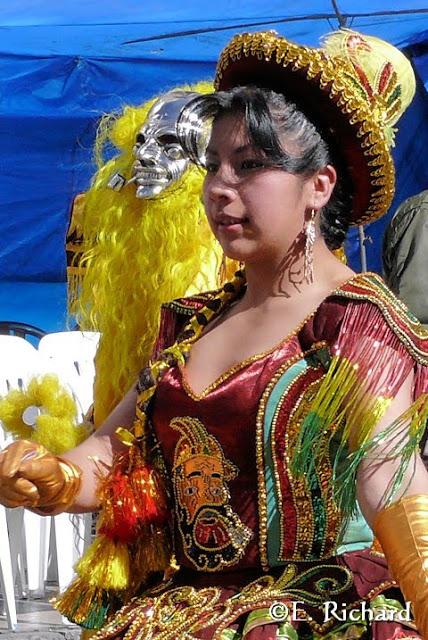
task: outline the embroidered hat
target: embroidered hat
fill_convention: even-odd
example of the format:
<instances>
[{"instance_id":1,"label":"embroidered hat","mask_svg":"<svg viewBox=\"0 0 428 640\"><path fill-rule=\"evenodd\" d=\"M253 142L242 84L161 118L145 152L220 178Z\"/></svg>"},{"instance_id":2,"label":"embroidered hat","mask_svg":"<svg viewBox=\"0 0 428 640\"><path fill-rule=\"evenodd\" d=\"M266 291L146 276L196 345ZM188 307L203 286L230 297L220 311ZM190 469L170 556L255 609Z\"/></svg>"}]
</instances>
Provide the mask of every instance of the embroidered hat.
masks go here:
<instances>
[{"instance_id":1,"label":"embroidered hat","mask_svg":"<svg viewBox=\"0 0 428 640\"><path fill-rule=\"evenodd\" d=\"M351 224L367 223L380 217L388 210L394 194L395 174L390 148L394 145L395 124L412 100L415 90L415 77L410 63L403 53L390 44L377 38L345 29L326 35L320 49L295 44L273 32L245 33L234 36L222 52L218 61L215 83L216 90L226 90L239 85L256 85L283 93L303 111L311 121L318 125L328 138L336 141L354 186Z\"/></svg>"},{"instance_id":2,"label":"embroidered hat","mask_svg":"<svg viewBox=\"0 0 428 640\"><path fill-rule=\"evenodd\" d=\"M326 35L320 48L298 45L273 32L246 33L235 35L219 56L214 86L218 92L240 86L254 85L282 93L291 101L316 125L331 148L337 164L345 166L353 183L352 205L349 217L351 226L373 221L385 214L391 204L395 187L395 172L390 149L394 144L395 124L410 103L415 93L415 77L409 60L391 44L372 36L368 36L345 29ZM208 122L217 112L216 100L208 95L194 99L183 109L177 124L177 133L181 143L194 161L203 164L205 147L209 136Z\"/></svg>"}]
</instances>

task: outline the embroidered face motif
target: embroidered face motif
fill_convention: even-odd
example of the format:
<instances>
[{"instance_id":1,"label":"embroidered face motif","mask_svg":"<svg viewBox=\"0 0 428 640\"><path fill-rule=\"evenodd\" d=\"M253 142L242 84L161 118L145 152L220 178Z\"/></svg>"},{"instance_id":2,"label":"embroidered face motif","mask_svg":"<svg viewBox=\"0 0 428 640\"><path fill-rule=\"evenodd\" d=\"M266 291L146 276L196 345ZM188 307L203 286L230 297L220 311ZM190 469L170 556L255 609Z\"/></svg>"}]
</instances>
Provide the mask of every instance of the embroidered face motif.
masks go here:
<instances>
[{"instance_id":1,"label":"embroidered face motif","mask_svg":"<svg viewBox=\"0 0 428 640\"><path fill-rule=\"evenodd\" d=\"M207 505L220 505L225 503L228 498L228 492L224 482L224 471L222 461L214 457L205 455L199 455L191 458L182 464L181 477L178 483L178 495L181 506L187 509L189 516L189 523L194 520L195 515L202 506Z\"/></svg>"},{"instance_id":2,"label":"embroidered face motif","mask_svg":"<svg viewBox=\"0 0 428 640\"><path fill-rule=\"evenodd\" d=\"M237 476L238 470L235 465L226 459L218 442L214 437L208 434L203 424L195 418L183 417L173 419L169 425L182 433L175 450L173 478L179 529L182 536L185 554L197 568L205 570L217 570L224 566L236 564L244 552L252 533L250 529L244 525L228 503L231 497L226 482Z\"/></svg>"}]
</instances>

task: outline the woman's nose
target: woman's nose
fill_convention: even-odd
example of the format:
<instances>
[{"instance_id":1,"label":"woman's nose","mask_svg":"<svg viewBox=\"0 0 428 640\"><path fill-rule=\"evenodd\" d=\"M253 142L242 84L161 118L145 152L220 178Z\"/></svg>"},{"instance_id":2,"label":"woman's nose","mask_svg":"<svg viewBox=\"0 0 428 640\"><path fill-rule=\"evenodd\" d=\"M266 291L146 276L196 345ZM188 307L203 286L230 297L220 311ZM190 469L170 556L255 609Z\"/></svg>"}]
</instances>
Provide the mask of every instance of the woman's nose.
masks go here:
<instances>
[{"instance_id":1,"label":"woman's nose","mask_svg":"<svg viewBox=\"0 0 428 640\"><path fill-rule=\"evenodd\" d=\"M233 200L237 197L236 186L231 179L218 172L215 176L212 176L210 181L205 186L205 191L208 198L214 201L221 199Z\"/></svg>"},{"instance_id":2,"label":"woman's nose","mask_svg":"<svg viewBox=\"0 0 428 640\"><path fill-rule=\"evenodd\" d=\"M225 206L234 201L237 197L236 191L232 188L222 185L213 185L205 190L205 205L209 207L209 203L216 208Z\"/></svg>"}]
</instances>

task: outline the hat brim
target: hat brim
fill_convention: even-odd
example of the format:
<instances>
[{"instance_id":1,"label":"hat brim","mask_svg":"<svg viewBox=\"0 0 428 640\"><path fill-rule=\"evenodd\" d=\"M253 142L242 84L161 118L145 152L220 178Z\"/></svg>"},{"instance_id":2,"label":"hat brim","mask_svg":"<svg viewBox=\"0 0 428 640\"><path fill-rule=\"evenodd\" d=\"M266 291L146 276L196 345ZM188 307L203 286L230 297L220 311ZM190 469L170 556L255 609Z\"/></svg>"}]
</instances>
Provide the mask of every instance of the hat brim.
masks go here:
<instances>
[{"instance_id":1,"label":"hat brim","mask_svg":"<svg viewBox=\"0 0 428 640\"><path fill-rule=\"evenodd\" d=\"M282 93L295 104L323 133L345 165L353 185L352 206L350 213L350 224L355 225L368 223L382 216L390 206L394 193L395 177L394 166L385 134L371 111L370 105L345 68L340 68L340 62L331 60L322 50L297 45L271 33L241 34L235 37L222 53L217 68L215 86L216 90L226 90L236 86L255 85Z\"/></svg>"}]
</instances>

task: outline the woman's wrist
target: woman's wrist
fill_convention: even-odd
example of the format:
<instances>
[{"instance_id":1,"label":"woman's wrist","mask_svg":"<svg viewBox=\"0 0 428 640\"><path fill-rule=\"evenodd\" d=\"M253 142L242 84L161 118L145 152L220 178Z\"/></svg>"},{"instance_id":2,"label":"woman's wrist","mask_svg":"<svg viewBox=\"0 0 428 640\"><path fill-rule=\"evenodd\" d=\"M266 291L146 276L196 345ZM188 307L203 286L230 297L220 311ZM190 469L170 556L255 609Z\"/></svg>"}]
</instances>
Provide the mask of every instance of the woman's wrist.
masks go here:
<instances>
[{"instance_id":1,"label":"woman's wrist","mask_svg":"<svg viewBox=\"0 0 428 640\"><path fill-rule=\"evenodd\" d=\"M56 491L51 495L42 496L39 502L31 510L41 515L56 515L68 510L73 504L80 490L82 473L81 469L75 464L57 456L58 466L58 475L56 479L57 484Z\"/></svg>"}]
</instances>

